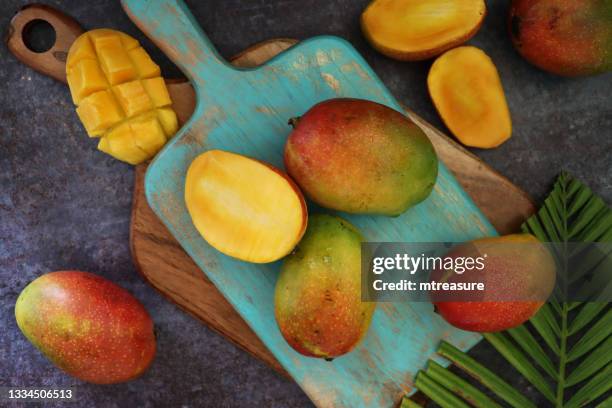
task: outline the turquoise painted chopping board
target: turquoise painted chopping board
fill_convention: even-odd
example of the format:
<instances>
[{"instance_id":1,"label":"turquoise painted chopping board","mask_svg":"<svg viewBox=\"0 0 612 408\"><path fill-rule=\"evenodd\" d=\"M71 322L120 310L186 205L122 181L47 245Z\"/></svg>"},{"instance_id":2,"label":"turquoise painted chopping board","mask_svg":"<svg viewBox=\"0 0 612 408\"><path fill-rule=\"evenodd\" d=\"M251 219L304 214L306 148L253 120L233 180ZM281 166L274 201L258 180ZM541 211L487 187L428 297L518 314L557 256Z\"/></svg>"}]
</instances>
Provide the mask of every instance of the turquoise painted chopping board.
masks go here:
<instances>
[{"instance_id":1,"label":"turquoise painted chopping board","mask_svg":"<svg viewBox=\"0 0 612 408\"><path fill-rule=\"evenodd\" d=\"M379 303L368 336L354 351L331 362L304 357L292 350L282 338L274 319L273 292L280 264L254 265L223 256L204 241L193 226L184 204L184 179L188 166L197 155L208 149L221 149L239 153L283 167L282 152L290 128L287 123L288 118L301 115L317 102L334 97L356 97L380 102L402 112L401 107L354 48L342 39L326 36L306 40L256 69L240 70L232 67L219 56L185 5L181 1L145 0L123 0L123 6L134 22L182 69L196 90L197 104L192 117L150 165L145 182L147 199L152 208L185 249L240 314L317 406L373 407L394 405L404 393L412 391L413 377L433 353L442 338L465 350L478 342L479 336L452 328L434 313L432 305L425 303ZM361 229L368 242L415 242L460 241L497 233L462 189L444 165L440 164L438 180L432 194L426 201L397 217L342 215Z\"/></svg>"}]
</instances>

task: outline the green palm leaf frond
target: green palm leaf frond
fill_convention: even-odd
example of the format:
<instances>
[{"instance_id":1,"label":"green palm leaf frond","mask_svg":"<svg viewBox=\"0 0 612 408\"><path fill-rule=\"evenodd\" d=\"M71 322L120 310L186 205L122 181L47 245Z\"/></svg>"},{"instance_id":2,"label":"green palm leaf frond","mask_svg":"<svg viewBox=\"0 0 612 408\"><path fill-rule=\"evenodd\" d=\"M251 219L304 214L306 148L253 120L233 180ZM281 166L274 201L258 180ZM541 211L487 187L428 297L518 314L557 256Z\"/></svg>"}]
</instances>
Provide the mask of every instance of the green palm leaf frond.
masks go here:
<instances>
[{"instance_id":1,"label":"green palm leaf frond","mask_svg":"<svg viewBox=\"0 0 612 408\"><path fill-rule=\"evenodd\" d=\"M609 247L593 247L593 243L612 243L612 209L586 186L566 173L561 173L540 210L523 224L522 230L536 236L540 241L557 243L552 247L558 262L571 270L571 274L561 273L558 277L557 288L549 300L528 323L504 332L483 334L485 340L526 380L548 401L547 405L558 408L572 408L583 407L612 408L612 307L606 298L590 297L606 288L612 288L612 260ZM414 386L440 406L451 408L464 406L491 407L506 405L518 408L535 407L534 403L483 364L446 342L442 342L437 353L450 362L460 371L461 376L431 360L426 368L418 373ZM568 291L589 300L584 302L569 301ZM417 407L416 403L405 397L401 407ZM576 268L573 258L581 260ZM464 377L470 377L474 380L470 384Z\"/></svg>"}]
</instances>

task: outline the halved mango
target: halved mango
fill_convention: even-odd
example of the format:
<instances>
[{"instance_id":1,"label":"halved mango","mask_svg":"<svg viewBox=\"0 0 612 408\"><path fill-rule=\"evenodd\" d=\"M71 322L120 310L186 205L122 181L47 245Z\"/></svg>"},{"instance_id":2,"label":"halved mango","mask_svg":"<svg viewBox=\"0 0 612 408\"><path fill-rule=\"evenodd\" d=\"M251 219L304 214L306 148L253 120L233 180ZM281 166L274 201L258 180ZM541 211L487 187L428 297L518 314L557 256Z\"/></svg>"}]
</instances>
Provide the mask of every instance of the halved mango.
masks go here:
<instances>
[{"instance_id":1,"label":"halved mango","mask_svg":"<svg viewBox=\"0 0 612 408\"><path fill-rule=\"evenodd\" d=\"M121 32L108 29L96 29L83 34L76 39L69 51L66 64L67 80L77 112L89 136L100 138L98 149L120 160L133 164L138 164L151 158L159 151L178 129L178 121L172 106L172 102L159 68L135 39Z\"/></svg>"},{"instance_id":2,"label":"halved mango","mask_svg":"<svg viewBox=\"0 0 612 408\"><path fill-rule=\"evenodd\" d=\"M460 142L468 146L483 148L490 148L497 147L511 136L512 128L510 114L498 72L491 59L481 50L472 46L462 46L449 51L436 59L431 68L428 77L428 86L430 95L440 115L447 126Z\"/></svg>"},{"instance_id":3,"label":"halved mango","mask_svg":"<svg viewBox=\"0 0 612 408\"><path fill-rule=\"evenodd\" d=\"M484 0L373 0L361 16L361 23L364 34L373 47L382 53L392 58L400 60L421 60L433 57L470 39L479 29L486 13L486 6Z\"/></svg>"},{"instance_id":4,"label":"halved mango","mask_svg":"<svg viewBox=\"0 0 612 408\"><path fill-rule=\"evenodd\" d=\"M197 230L210 245L225 254L241 260L257 263L264 263L276 261L291 252L304 234L307 223L307 211L305 201L299 189L289 177L276 168L256 160L241 155L219 150L211 150L200 155L191 164L187 172L185 188L185 199L188 211Z\"/></svg>"}]
</instances>

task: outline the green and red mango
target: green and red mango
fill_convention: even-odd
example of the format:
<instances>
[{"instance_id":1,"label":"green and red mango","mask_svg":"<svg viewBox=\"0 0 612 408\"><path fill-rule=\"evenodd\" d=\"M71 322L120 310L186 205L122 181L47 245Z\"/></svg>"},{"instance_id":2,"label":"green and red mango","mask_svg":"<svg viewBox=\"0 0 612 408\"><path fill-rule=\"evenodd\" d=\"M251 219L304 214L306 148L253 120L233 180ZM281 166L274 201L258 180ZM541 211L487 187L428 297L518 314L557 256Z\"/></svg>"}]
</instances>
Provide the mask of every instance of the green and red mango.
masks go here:
<instances>
[{"instance_id":1,"label":"green and red mango","mask_svg":"<svg viewBox=\"0 0 612 408\"><path fill-rule=\"evenodd\" d=\"M605 0L514 0L511 6L509 20L509 27L514 45L524 58L545 71L564 76L590 75L612 70L612 2Z\"/></svg>"},{"instance_id":2,"label":"green and red mango","mask_svg":"<svg viewBox=\"0 0 612 408\"><path fill-rule=\"evenodd\" d=\"M531 234L514 234L504 236L478 239L455 247L445 256L453 258L474 258L485 255L484 268L480 271L475 270L459 274L452 270L437 270L432 273L432 278L438 282L485 282L485 289L483 293L466 300L436 301L437 294L432 293L432 299L438 313L450 324L463 330L479 332L495 332L509 329L520 325L533 316L545 302L552 291L556 280L556 264L548 249Z\"/></svg>"},{"instance_id":3,"label":"green and red mango","mask_svg":"<svg viewBox=\"0 0 612 408\"><path fill-rule=\"evenodd\" d=\"M350 213L363 213L396 216L425 199L430 193L435 183L438 169L438 160L433 146L421 129L404 115L388 107L371 101L355 99L332 99L317 104L297 120L295 128L289 137L285 149L285 164L287 171L308 198L324 207Z\"/></svg>"},{"instance_id":4,"label":"green and red mango","mask_svg":"<svg viewBox=\"0 0 612 408\"><path fill-rule=\"evenodd\" d=\"M285 259L275 289L275 314L280 331L290 346L303 355L331 359L351 351L367 333L375 307L375 303L361 301L361 248L362 236L354 226L339 217L328 215L318 214L311 217L305 234L293 253Z\"/></svg>"},{"instance_id":5,"label":"green and red mango","mask_svg":"<svg viewBox=\"0 0 612 408\"><path fill-rule=\"evenodd\" d=\"M43 275L32 282L22 291L16 303L15 313L18 326L29 341L57 366L72 375L84 381L101 384L124 382L140 376L150 365L155 355L156 345L153 323L143 305L126 290L103 278L90 273L78 271L58 271Z\"/></svg>"}]
</instances>

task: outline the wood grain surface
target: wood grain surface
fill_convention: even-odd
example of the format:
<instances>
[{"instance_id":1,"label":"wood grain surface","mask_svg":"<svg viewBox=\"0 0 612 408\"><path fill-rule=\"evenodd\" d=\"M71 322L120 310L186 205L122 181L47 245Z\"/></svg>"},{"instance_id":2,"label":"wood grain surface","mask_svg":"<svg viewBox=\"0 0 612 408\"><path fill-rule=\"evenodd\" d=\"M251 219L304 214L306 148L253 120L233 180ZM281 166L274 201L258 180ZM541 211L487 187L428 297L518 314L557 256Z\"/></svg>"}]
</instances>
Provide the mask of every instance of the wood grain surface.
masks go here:
<instances>
[{"instance_id":1,"label":"wood grain surface","mask_svg":"<svg viewBox=\"0 0 612 408\"><path fill-rule=\"evenodd\" d=\"M320 36L307 39L286 50L260 67L241 69L231 66L217 51L183 0L122 0L122 6L130 18L189 79L198 97L194 113L148 167L145 179L145 190L147 202L177 240L313 402L318 407L393 407L407 393L414 393L414 377L436 350L442 339L465 351L475 345L482 337L452 327L436 314L429 302L387 302L378 305L367 334L352 352L330 361L305 357L291 348L283 337L275 320L274 293L282 262L253 264L222 255L205 241L195 228L184 203L184 176L193 160L205 150L219 149L247 155L282 169L284 144L289 131L288 118L303 114L316 103L332 98L362 98L383 104L401 112L403 108L360 54L350 43L338 37ZM366 239L373 242L436 242L441 240L459 242L498 233L444 164L440 161L436 183L427 200L396 217L385 217L342 213L343 217L361 231ZM397 350L402 350L402 357L397 359Z\"/></svg>"},{"instance_id":2,"label":"wood grain surface","mask_svg":"<svg viewBox=\"0 0 612 408\"><path fill-rule=\"evenodd\" d=\"M32 4L24 7L12 17L8 33L5 39L8 48L20 61L43 74L65 83L66 79L66 71L65 64L68 51L72 43L83 31L81 27L76 20L62 12L49 6L38 4ZM38 21L45 21L51 25L55 32L56 37L55 42L51 48L43 52L34 52L27 47L24 39L31 25Z\"/></svg>"},{"instance_id":3,"label":"wood grain surface","mask_svg":"<svg viewBox=\"0 0 612 408\"><path fill-rule=\"evenodd\" d=\"M144 180L147 164L142 164L136 168L130 239L132 253L135 265L144 278L161 293L184 310L281 373L287 375L278 362L233 308L185 252L149 207L144 194ZM500 234L514 232L526 218L534 212L535 208L528 195L467 150L435 128L410 110L406 110L409 117L422 128L432 141L438 154ZM255 45L232 59L234 66L251 67L261 64L298 41L288 39L278 39ZM176 82L168 84L179 119L183 122L189 118L195 106L195 94L188 82Z\"/></svg>"}]
</instances>

